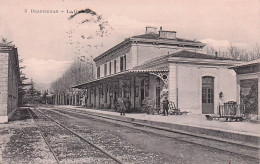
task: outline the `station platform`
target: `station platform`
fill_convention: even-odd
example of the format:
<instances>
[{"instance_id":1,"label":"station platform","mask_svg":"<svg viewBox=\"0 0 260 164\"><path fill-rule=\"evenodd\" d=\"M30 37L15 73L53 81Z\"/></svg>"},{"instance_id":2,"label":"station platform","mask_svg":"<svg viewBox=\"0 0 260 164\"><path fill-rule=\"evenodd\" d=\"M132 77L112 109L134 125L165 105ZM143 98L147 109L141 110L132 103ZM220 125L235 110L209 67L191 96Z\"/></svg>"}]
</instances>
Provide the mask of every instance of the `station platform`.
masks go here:
<instances>
[{"instance_id":1,"label":"station platform","mask_svg":"<svg viewBox=\"0 0 260 164\"><path fill-rule=\"evenodd\" d=\"M170 115L166 116L160 115L150 115L142 113L126 113L125 116L120 116L120 113L106 110L108 109L93 109L77 106L64 105L60 105L55 107L64 108L68 108L77 110L81 110L107 116L116 118L118 119L131 121L149 124L153 126L169 128L169 129L182 131L195 134L200 135L210 136L215 138L219 138L236 141L236 142L248 144L260 147L260 122L258 121L253 122L249 121L238 122L232 121L233 122L228 122L224 119L207 120L205 115L199 114L193 114L189 113L186 115Z\"/></svg>"}]
</instances>

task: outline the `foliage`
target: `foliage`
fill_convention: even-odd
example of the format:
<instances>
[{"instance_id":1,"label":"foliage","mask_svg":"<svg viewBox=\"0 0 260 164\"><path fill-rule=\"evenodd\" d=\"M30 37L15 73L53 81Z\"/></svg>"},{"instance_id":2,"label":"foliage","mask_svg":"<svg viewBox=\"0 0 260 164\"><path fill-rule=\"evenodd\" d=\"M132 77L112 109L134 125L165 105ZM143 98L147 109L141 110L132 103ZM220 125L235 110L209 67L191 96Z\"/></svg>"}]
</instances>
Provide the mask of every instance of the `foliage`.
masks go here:
<instances>
[{"instance_id":1,"label":"foliage","mask_svg":"<svg viewBox=\"0 0 260 164\"><path fill-rule=\"evenodd\" d=\"M48 90L45 90L41 95L40 103L45 104L53 104L54 103L53 99L54 97L52 96L54 96L51 92L50 94Z\"/></svg>"},{"instance_id":2,"label":"foliage","mask_svg":"<svg viewBox=\"0 0 260 164\"><path fill-rule=\"evenodd\" d=\"M259 44L256 44L251 51L235 46L231 45L225 49L223 50L216 50L215 48L207 46L206 49L207 54L212 55L217 55L219 57L223 57L232 59L245 61L249 61L253 60L258 59L260 58L260 49L258 45Z\"/></svg>"},{"instance_id":3,"label":"foliage","mask_svg":"<svg viewBox=\"0 0 260 164\"><path fill-rule=\"evenodd\" d=\"M88 8L76 12L69 17L68 20L69 31L66 32L68 36L68 44L74 52L70 55L76 55L77 57L72 63L62 76L55 81L51 85L51 90L55 93L62 93L66 92L73 86L87 82L94 79L94 74L95 74L93 58L90 52L96 49L103 47L102 38L109 35L113 29L105 19L101 15L94 11Z\"/></svg>"},{"instance_id":4,"label":"foliage","mask_svg":"<svg viewBox=\"0 0 260 164\"><path fill-rule=\"evenodd\" d=\"M70 88L73 86L87 82L94 79L94 72L95 74L94 67L94 63L87 60L85 60L85 56L80 57L82 58L77 58L70 66L61 77L51 84L51 90L55 93L61 93L65 92Z\"/></svg>"},{"instance_id":5,"label":"foliage","mask_svg":"<svg viewBox=\"0 0 260 164\"><path fill-rule=\"evenodd\" d=\"M1 43L5 44L10 45L14 42L11 41L8 41L8 39L2 36L1 37Z\"/></svg>"},{"instance_id":6,"label":"foliage","mask_svg":"<svg viewBox=\"0 0 260 164\"><path fill-rule=\"evenodd\" d=\"M26 66L21 66L21 64L23 61L23 59L20 59L19 62L20 77L19 81L18 90L18 105L21 106L26 103L25 97L28 87L29 86L33 84L26 82L28 79L26 76L26 75L23 71L23 70L25 67Z\"/></svg>"},{"instance_id":7,"label":"foliage","mask_svg":"<svg viewBox=\"0 0 260 164\"><path fill-rule=\"evenodd\" d=\"M42 103L46 103L47 101L48 90L45 90L43 94L41 96L41 101Z\"/></svg>"},{"instance_id":8,"label":"foliage","mask_svg":"<svg viewBox=\"0 0 260 164\"><path fill-rule=\"evenodd\" d=\"M24 97L24 102L29 103L37 103L41 101L41 92L35 89L35 85L34 87L35 83L34 84L33 80L31 80L31 84L30 86L26 91Z\"/></svg>"}]
</instances>

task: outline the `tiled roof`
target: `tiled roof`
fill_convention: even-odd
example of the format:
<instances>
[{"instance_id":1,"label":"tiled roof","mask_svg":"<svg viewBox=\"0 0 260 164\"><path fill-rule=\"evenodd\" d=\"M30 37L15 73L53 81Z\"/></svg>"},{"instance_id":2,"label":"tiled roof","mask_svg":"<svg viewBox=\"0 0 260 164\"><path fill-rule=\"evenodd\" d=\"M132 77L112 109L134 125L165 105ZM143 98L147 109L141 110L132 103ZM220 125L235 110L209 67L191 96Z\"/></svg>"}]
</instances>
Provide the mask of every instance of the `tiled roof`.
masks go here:
<instances>
[{"instance_id":1,"label":"tiled roof","mask_svg":"<svg viewBox=\"0 0 260 164\"><path fill-rule=\"evenodd\" d=\"M188 62L188 58L199 59L208 59L215 60L221 62L227 62L225 61L231 62L229 61L241 63L242 62L237 60L221 57L214 57L216 56L201 53L184 50L180 50L182 51L178 51L172 54L166 55L161 56L147 61L142 64L135 67L133 68L136 69L150 69L148 68L152 65L157 65L158 63L158 61L165 62L167 62L170 57L175 58L173 57L179 58L183 58L183 60L187 59ZM154 69L153 66L152 69ZM212 61L211 62L212 64Z\"/></svg>"},{"instance_id":2,"label":"tiled roof","mask_svg":"<svg viewBox=\"0 0 260 164\"><path fill-rule=\"evenodd\" d=\"M15 45L10 44L0 43L0 46L3 47L13 47Z\"/></svg>"},{"instance_id":3,"label":"tiled roof","mask_svg":"<svg viewBox=\"0 0 260 164\"><path fill-rule=\"evenodd\" d=\"M137 38L150 39L159 39L159 34L152 33L148 33L146 34L140 35L132 36L132 38Z\"/></svg>"},{"instance_id":4,"label":"tiled roof","mask_svg":"<svg viewBox=\"0 0 260 164\"><path fill-rule=\"evenodd\" d=\"M96 57L93 59L95 62L104 56L108 54L118 48L122 46L128 44L126 43L130 42L130 39L128 38L126 39L113 47L106 51L100 55Z\"/></svg>"},{"instance_id":5,"label":"tiled roof","mask_svg":"<svg viewBox=\"0 0 260 164\"><path fill-rule=\"evenodd\" d=\"M4 44L5 43L0 43L0 50L5 51L12 50L10 49L14 48L14 45Z\"/></svg>"},{"instance_id":6,"label":"tiled roof","mask_svg":"<svg viewBox=\"0 0 260 164\"><path fill-rule=\"evenodd\" d=\"M185 51L182 51L168 55L171 57L176 57L191 58L206 59L222 60L235 60L233 59L222 57L218 57L211 55L201 53L188 51L184 50Z\"/></svg>"},{"instance_id":7,"label":"tiled roof","mask_svg":"<svg viewBox=\"0 0 260 164\"><path fill-rule=\"evenodd\" d=\"M230 67L231 68L237 68L246 66L253 65L260 64L260 59L255 59L257 60L254 60L240 64Z\"/></svg>"},{"instance_id":8,"label":"tiled roof","mask_svg":"<svg viewBox=\"0 0 260 164\"><path fill-rule=\"evenodd\" d=\"M110 55L108 54L120 47L127 44L132 41L138 40L138 43L141 39L141 42L152 43L157 42L155 43L164 44L169 44L185 46L191 46L199 48L203 48L205 45L205 44L200 42L200 41L191 40L179 38L173 39L160 38L159 34L153 33L148 33L146 34L133 36L129 38L126 39L120 43L111 48L95 58L94 59L95 62L100 59L104 57L105 56Z\"/></svg>"},{"instance_id":9,"label":"tiled roof","mask_svg":"<svg viewBox=\"0 0 260 164\"><path fill-rule=\"evenodd\" d=\"M159 34L152 33L148 33L146 34L133 36L130 38L135 38L150 39L154 39L169 40L176 40L182 42L188 42L201 43L200 41L190 40L181 38L171 39L160 38Z\"/></svg>"}]
</instances>

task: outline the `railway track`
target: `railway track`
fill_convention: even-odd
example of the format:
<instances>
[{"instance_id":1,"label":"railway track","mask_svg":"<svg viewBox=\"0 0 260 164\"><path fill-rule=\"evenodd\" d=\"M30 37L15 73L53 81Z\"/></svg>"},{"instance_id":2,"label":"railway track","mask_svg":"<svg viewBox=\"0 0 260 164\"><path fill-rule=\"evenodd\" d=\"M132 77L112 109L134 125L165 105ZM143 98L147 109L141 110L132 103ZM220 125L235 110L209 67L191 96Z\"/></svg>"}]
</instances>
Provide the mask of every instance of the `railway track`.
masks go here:
<instances>
[{"instance_id":1,"label":"railway track","mask_svg":"<svg viewBox=\"0 0 260 164\"><path fill-rule=\"evenodd\" d=\"M29 109L28 107L27 110L30 116L33 120L37 127L37 129L38 129L41 136L44 140L44 141L48 147L51 153L55 159L55 161L59 164L60 164L60 162L58 158L55 154L54 151L47 140L47 139L44 135L42 131L40 129L38 124L35 120L35 115L33 114L32 113Z\"/></svg>"},{"instance_id":2,"label":"railway track","mask_svg":"<svg viewBox=\"0 0 260 164\"><path fill-rule=\"evenodd\" d=\"M50 120L58 126L56 127L62 128L62 129L67 131L71 134L77 137L84 142L90 145L102 153L109 158L110 158L115 162L120 164L124 163L119 159L102 148L97 145L93 143L76 132L69 128L57 121L52 118L51 117L36 109L41 115ZM57 163L59 164L62 162L59 159L58 154L57 156L51 145L48 141L48 140L45 136L43 131L41 129L39 124L37 123L36 118L37 117L38 117L34 112L28 109L29 114L34 121L41 135L44 140L50 151L54 157Z\"/></svg>"},{"instance_id":3,"label":"railway track","mask_svg":"<svg viewBox=\"0 0 260 164\"><path fill-rule=\"evenodd\" d=\"M220 141L213 138L197 136L192 134L180 134L180 133L165 129L155 128L149 125L144 124L140 123L124 121L114 118L100 115L94 114L90 112L68 109L69 108L64 109L58 108L52 108L51 112L52 111L73 119L77 119L77 117L72 115L79 115L83 116L87 118L93 118L102 121L111 123L116 124L130 128L144 132L149 133L155 134L161 136L170 138L184 142L209 148L228 153L259 161L257 162L260 162L259 158L259 147L252 147L247 145L243 145L235 143L229 143L225 141ZM68 112L67 114L64 112Z\"/></svg>"}]
</instances>

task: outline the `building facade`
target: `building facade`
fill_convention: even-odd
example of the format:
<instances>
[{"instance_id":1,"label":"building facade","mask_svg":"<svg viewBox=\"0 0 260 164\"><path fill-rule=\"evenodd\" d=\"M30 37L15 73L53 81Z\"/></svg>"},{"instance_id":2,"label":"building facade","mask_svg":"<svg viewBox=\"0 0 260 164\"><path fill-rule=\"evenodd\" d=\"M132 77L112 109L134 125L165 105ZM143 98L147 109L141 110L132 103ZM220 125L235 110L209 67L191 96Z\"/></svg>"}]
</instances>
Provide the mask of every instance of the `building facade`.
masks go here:
<instances>
[{"instance_id":1,"label":"building facade","mask_svg":"<svg viewBox=\"0 0 260 164\"><path fill-rule=\"evenodd\" d=\"M230 70L227 68L240 62L208 55L202 53L202 48L206 45L198 41L178 38L175 31L165 31L161 29L157 33L157 29L152 27L147 27L145 34L131 37L126 39L122 42L100 55L94 59L97 69L96 79L87 83L82 84L74 87L81 89L87 89L87 94L86 105L91 107L108 108L114 108L116 100L120 97L124 97L130 100L132 109L138 109L142 107L142 103L144 99L151 99L155 108L159 108L163 98L167 96L169 100L173 102L182 110L186 110L195 113L216 113L218 101L218 96L219 92L223 92L228 100L236 100L236 87L231 85L236 81L234 70Z\"/></svg>"},{"instance_id":2,"label":"building facade","mask_svg":"<svg viewBox=\"0 0 260 164\"><path fill-rule=\"evenodd\" d=\"M17 49L13 46L8 45L0 43L0 122L7 122L17 108L18 106L18 86L20 78L19 65Z\"/></svg>"},{"instance_id":3,"label":"building facade","mask_svg":"<svg viewBox=\"0 0 260 164\"><path fill-rule=\"evenodd\" d=\"M237 82L236 80L237 88L237 102L241 104L245 105L246 113L250 116L254 118L259 119L260 108L259 104L260 100L260 89L259 91L260 83L260 59L259 59L248 62L231 67L229 68L234 69L237 75Z\"/></svg>"}]
</instances>

